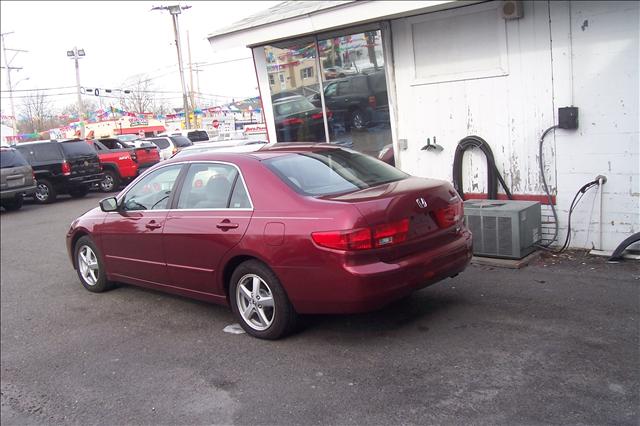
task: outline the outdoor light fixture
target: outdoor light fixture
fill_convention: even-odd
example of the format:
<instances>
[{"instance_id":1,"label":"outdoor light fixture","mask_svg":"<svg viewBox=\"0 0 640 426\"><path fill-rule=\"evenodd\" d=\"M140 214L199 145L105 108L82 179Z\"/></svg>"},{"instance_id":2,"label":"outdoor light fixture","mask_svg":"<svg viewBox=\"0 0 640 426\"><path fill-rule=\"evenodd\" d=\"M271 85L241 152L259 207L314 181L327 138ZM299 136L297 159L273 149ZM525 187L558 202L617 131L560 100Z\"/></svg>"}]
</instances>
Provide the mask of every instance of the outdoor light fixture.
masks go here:
<instances>
[{"instance_id":1,"label":"outdoor light fixture","mask_svg":"<svg viewBox=\"0 0 640 426\"><path fill-rule=\"evenodd\" d=\"M74 55L74 51L72 50L68 50L67 52L67 56L69 57L73 57Z\"/></svg>"},{"instance_id":2,"label":"outdoor light fixture","mask_svg":"<svg viewBox=\"0 0 640 426\"><path fill-rule=\"evenodd\" d=\"M85 51L82 49L78 49L78 51L77 52L79 56L85 56Z\"/></svg>"}]
</instances>

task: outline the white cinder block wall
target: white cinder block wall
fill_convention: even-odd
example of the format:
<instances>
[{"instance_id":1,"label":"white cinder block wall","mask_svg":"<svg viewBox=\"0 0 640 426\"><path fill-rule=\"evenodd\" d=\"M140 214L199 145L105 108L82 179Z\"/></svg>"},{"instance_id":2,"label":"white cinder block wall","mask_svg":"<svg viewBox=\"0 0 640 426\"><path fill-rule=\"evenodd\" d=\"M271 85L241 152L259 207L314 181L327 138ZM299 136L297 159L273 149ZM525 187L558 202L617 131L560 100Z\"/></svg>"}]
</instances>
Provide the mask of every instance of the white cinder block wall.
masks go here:
<instances>
[{"instance_id":1,"label":"white cinder block wall","mask_svg":"<svg viewBox=\"0 0 640 426\"><path fill-rule=\"evenodd\" d=\"M640 3L634 1L604 2L582 1L578 2L550 2L554 81L554 104L558 107L572 104L580 108L580 128L576 131L559 130L555 136L557 185L562 239L566 234L566 221L569 205L576 191L586 182L601 174L608 178L602 189L602 218L599 217L600 196L592 189L583 199L572 218L572 247L612 249L629 235L640 231L640 145L639 133L640 15ZM601 231L602 247L599 247Z\"/></svg>"},{"instance_id":2,"label":"white cinder block wall","mask_svg":"<svg viewBox=\"0 0 640 426\"><path fill-rule=\"evenodd\" d=\"M601 174L608 178L602 189L602 209L600 213L600 195L596 189L589 190L573 214L571 247L612 250L627 236L640 231L639 146L639 30L640 2L611 2L525 1L523 19L507 21L497 18L500 1L392 21L395 84L397 92L397 138L407 140L407 150L399 150L400 167L409 173L451 180L453 156L457 142L466 135L474 134L485 138L492 148L498 167L514 193L525 195L543 195L538 164L538 139L545 128L557 123L557 108L571 105L579 107L580 125L579 130L559 130L547 136L544 147L545 177L557 199L560 229L558 241L562 243L566 234L569 205L579 187ZM486 169L482 152L467 151L463 167L465 192L486 192ZM445 149L440 153L419 150L433 135ZM543 205L543 223L551 217L550 209ZM542 232L549 236L553 229L546 225Z\"/></svg>"}]
</instances>

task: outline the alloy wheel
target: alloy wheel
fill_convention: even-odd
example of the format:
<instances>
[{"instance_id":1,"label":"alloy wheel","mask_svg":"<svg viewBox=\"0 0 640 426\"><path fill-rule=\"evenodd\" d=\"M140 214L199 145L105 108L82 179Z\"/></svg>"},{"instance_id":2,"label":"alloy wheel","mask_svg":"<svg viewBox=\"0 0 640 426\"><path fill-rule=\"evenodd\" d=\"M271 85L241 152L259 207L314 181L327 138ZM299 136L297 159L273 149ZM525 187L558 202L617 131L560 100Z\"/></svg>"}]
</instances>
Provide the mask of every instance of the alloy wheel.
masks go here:
<instances>
[{"instance_id":1,"label":"alloy wheel","mask_svg":"<svg viewBox=\"0 0 640 426\"><path fill-rule=\"evenodd\" d=\"M49 190L48 186L42 183L38 183L36 191L35 196L40 202L46 202L49 197Z\"/></svg>"},{"instance_id":2,"label":"alloy wheel","mask_svg":"<svg viewBox=\"0 0 640 426\"><path fill-rule=\"evenodd\" d=\"M236 301L238 309L244 321L252 328L259 331L265 330L271 326L275 317L275 306L272 292L269 286L260 276L253 274L247 274L240 279L236 289Z\"/></svg>"},{"instance_id":3,"label":"alloy wheel","mask_svg":"<svg viewBox=\"0 0 640 426\"><path fill-rule=\"evenodd\" d=\"M352 120L352 124L354 128L359 129L363 129L365 126L364 118L361 112L357 111L353 114Z\"/></svg>"},{"instance_id":4,"label":"alloy wheel","mask_svg":"<svg viewBox=\"0 0 640 426\"><path fill-rule=\"evenodd\" d=\"M101 189L106 192L107 192L111 191L114 187L114 181L113 177L109 174L105 174L103 179L100 183Z\"/></svg>"},{"instance_id":5,"label":"alloy wheel","mask_svg":"<svg viewBox=\"0 0 640 426\"><path fill-rule=\"evenodd\" d=\"M92 249L88 245L83 245L78 251L78 267L82 278L88 286L92 286L96 285L98 280L99 268L97 257Z\"/></svg>"}]
</instances>

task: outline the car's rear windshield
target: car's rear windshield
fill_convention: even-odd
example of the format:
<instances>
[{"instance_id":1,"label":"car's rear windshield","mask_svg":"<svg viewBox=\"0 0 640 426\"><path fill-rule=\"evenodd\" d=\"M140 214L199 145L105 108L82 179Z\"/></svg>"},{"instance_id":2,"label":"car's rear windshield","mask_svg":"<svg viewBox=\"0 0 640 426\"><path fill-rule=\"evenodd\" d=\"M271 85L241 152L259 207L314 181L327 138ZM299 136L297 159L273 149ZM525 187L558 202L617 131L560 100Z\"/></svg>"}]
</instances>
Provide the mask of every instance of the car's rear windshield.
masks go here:
<instances>
[{"instance_id":1,"label":"car's rear windshield","mask_svg":"<svg viewBox=\"0 0 640 426\"><path fill-rule=\"evenodd\" d=\"M97 154L95 150L90 144L85 141L74 141L72 142L62 142L61 145L64 152L66 156L71 157L94 155Z\"/></svg>"},{"instance_id":2,"label":"car's rear windshield","mask_svg":"<svg viewBox=\"0 0 640 426\"><path fill-rule=\"evenodd\" d=\"M163 149L169 148L170 144L166 139L162 138L158 138L156 139L151 139L151 142L156 145L156 146L162 150Z\"/></svg>"},{"instance_id":3,"label":"car's rear windshield","mask_svg":"<svg viewBox=\"0 0 640 426\"><path fill-rule=\"evenodd\" d=\"M7 168L19 167L28 165L28 163L18 150L10 149L2 149L0 152L0 168L4 169Z\"/></svg>"},{"instance_id":4,"label":"car's rear windshield","mask_svg":"<svg viewBox=\"0 0 640 426\"><path fill-rule=\"evenodd\" d=\"M208 141L209 139L207 132L200 130L194 130L196 131L191 131L187 133L188 139L194 142L204 141Z\"/></svg>"},{"instance_id":5,"label":"car's rear windshield","mask_svg":"<svg viewBox=\"0 0 640 426\"><path fill-rule=\"evenodd\" d=\"M313 110L315 107L310 101L303 97L299 97L291 100L281 101L283 102L274 104L275 112L277 116L284 116L297 113Z\"/></svg>"},{"instance_id":6,"label":"car's rear windshield","mask_svg":"<svg viewBox=\"0 0 640 426\"><path fill-rule=\"evenodd\" d=\"M180 147L179 148L193 145L192 141L186 137L182 136L170 136L169 138L171 139L176 146L176 147Z\"/></svg>"},{"instance_id":7,"label":"car's rear windshield","mask_svg":"<svg viewBox=\"0 0 640 426\"><path fill-rule=\"evenodd\" d=\"M370 156L346 149L328 149L324 151L294 153L268 159L263 162L291 188L304 195L317 196L346 193L404 179L409 176L403 172Z\"/></svg>"}]
</instances>

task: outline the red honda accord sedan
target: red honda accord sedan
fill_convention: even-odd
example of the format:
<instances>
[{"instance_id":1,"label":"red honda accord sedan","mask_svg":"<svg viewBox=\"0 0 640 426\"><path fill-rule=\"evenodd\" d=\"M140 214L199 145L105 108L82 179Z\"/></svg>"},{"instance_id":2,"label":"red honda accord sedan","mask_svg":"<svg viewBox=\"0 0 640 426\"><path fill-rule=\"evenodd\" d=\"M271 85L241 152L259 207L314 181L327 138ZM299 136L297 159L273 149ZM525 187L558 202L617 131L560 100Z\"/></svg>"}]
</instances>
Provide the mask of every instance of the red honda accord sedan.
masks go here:
<instances>
[{"instance_id":1,"label":"red honda accord sedan","mask_svg":"<svg viewBox=\"0 0 640 426\"><path fill-rule=\"evenodd\" d=\"M96 293L110 289L114 282L128 283L231 306L244 330L257 338L279 339L294 329L298 314L354 313L373 310L414 291L463 271L472 257L472 236L464 225L461 199L448 182L411 176L368 155L326 144L279 144L248 153L201 153L165 161L145 172L117 196L101 200L100 206L74 220L66 237L71 260L85 289Z\"/></svg>"}]
</instances>

